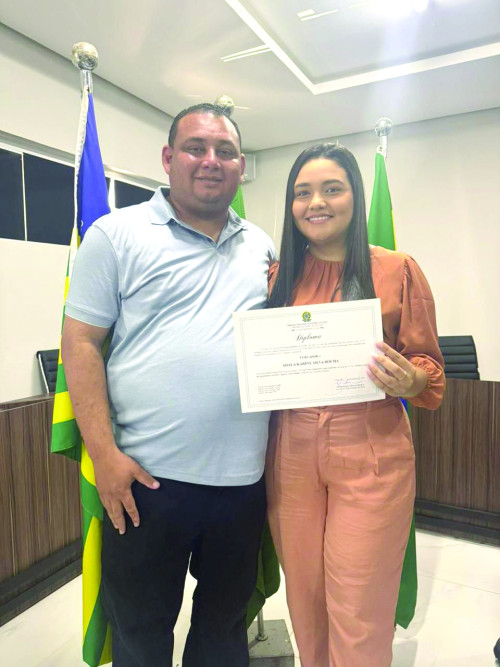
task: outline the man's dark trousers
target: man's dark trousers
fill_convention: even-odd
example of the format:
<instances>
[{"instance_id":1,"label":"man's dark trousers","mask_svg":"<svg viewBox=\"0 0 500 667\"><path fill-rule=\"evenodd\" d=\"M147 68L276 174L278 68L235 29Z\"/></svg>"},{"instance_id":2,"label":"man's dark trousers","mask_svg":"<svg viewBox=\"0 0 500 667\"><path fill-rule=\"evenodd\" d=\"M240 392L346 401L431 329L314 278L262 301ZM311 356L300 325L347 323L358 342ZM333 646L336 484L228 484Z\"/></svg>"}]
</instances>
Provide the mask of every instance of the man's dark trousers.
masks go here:
<instances>
[{"instance_id":1,"label":"man's dark trousers","mask_svg":"<svg viewBox=\"0 0 500 667\"><path fill-rule=\"evenodd\" d=\"M126 533L119 536L104 511L102 561L102 593L104 607L113 628L113 667L172 667L173 631L182 602L187 565L198 582L194 593L191 623L182 663L183 667L247 667L249 661L246 628L246 608L256 583L257 559L266 507L264 480L248 486L214 487L158 478L160 489L150 490L137 482L131 487L142 521L137 529L127 520Z\"/></svg>"}]
</instances>

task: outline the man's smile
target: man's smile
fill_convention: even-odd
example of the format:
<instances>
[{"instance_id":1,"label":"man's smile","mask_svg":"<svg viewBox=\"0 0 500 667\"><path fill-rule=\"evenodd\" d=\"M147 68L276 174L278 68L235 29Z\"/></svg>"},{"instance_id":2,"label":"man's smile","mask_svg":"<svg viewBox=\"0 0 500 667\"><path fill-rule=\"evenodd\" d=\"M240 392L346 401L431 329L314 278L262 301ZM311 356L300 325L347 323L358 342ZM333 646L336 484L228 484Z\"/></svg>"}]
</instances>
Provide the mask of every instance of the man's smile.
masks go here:
<instances>
[{"instance_id":1,"label":"man's smile","mask_svg":"<svg viewBox=\"0 0 500 667\"><path fill-rule=\"evenodd\" d=\"M214 183L222 182L223 179L218 177L211 177L204 176L200 177L196 177L196 181L197 180L205 182Z\"/></svg>"}]
</instances>

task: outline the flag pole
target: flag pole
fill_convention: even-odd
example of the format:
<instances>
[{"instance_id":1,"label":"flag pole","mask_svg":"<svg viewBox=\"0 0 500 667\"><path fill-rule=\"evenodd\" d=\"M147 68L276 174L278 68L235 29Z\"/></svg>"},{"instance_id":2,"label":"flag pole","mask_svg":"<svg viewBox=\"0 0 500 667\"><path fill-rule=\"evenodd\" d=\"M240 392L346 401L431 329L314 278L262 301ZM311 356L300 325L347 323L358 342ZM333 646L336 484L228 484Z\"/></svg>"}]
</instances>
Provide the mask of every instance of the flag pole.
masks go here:
<instances>
[{"instance_id":1,"label":"flag pole","mask_svg":"<svg viewBox=\"0 0 500 667\"><path fill-rule=\"evenodd\" d=\"M379 139L379 145L377 150L383 155L384 159L388 158L387 157L388 137L392 130L393 122L388 118L380 118L377 122L375 126L375 132Z\"/></svg>"},{"instance_id":2,"label":"flag pole","mask_svg":"<svg viewBox=\"0 0 500 667\"><path fill-rule=\"evenodd\" d=\"M75 153L75 175L79 174L86 136L87 120L89 101L89 95L91 95L93 90L93 85L92 72L98 65L99 58L97 50L95 46L86 42L78 42L73 45L72 52L72 63L80 70L81 88L81 108L80 115ZM70 246L70 250L68 268L68 276L71 278L73 267L80 241L78 231L78 178L75 176L74 187L74 222Z\"/></svg>"},{"instance_id":3,"label":"flag pole","mask_svg":"<svg viewBox=\"0 0 500 667\"><path fill-rule=\"evenodd\" d=\"M372 243L391 249L396 251L396 244L393 219L392 204L388 187L385 163L387 158L388 138L392 130L393 123L390 118L379 118L375 126L375 132L380 140L376 155L375 180L370 214L372 237ZM415 615L418 582L416 560L415 519L415 512L413 514L401 575L399 595L397 603L395 623L406 629ZM405 399L401 399L401 401L410 417L410 407ZM385 218L385 225L376 224L381 220ZM385 203L383 195L385 191Z\"/></svg>"},{"instance_id":4,"label":"flag pole","mask_svg":"<svg viewBox=\"0 0 500 667\"><path fill-rule=\"evenodd\" d=\"M88 106L88 99L93 91L93 81L92 74L93 70L97 68L99 60L98 52L95 46L86 42L78 42L73 45L72 52L72 62L80 71L82 103L75 155L75 173L78 174L80 167L86 135L86 129ZM78 209L76 197L77 183L77 179L75 179L75 225L77 222L77 209Z\"/></svg>"},{"instance_id":5,"label":"flag pole","mask_svg":"<svg viewBox=\"0 0 500 667\"><path fill-rule=\"evenodd\" d=\"M74 224L68 265L66 295L69 284L78 247L87 229L96 219L109 212L105 176L98 142L92 95L93 84L92 73L99 61L97 50L94 45L84 42L77 42L72 47L72 63L80 70L81 92L81 105L75 153ZM93 465L82 440L71 409L71 416L78 435L78 460L80 464L80 494L82 510L82 539L83 543L82 568L82 660L92 667L111 662L111 630L102 606L101 587L102 506L96 489ZM66 382L64 388L69 399ZM59 367L62 371L62 359Z\"/></svg>"},{"instance_id":6,"label":"flag pole","mask_svg":"<svg viewBox=\"0 0 500 667\"><path fill-rule=\"evenodd\" d=\"M230 96L224 94L218 97L214 102L214 104L222 108L228 117L231 116L234 110L235 106L234 102ZM262 607L257 614L257 627L258 629L256 637L257 641L266 641L268 638L265 629Z\"/></svg>"}]
</instances>

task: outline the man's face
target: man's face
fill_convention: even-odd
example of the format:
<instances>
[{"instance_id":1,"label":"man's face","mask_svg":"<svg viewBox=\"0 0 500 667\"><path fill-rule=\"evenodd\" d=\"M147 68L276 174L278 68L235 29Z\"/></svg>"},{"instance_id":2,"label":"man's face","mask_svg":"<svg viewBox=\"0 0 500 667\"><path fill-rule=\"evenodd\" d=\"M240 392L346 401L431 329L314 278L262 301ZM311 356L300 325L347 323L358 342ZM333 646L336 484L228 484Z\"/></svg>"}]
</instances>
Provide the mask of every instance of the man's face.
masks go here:
<instances>
[{"instance_id":1,"label":"man's face","mask_svg":"<svg viewBox=\"0 0 500 667\"><path fill-rule=\"evenodd\" d=\"M207 113L192 113L179 120L178 128L173 147L165 146L162 155L164 168L170 179L170 196L173 203L180 211L189 212L203 218L206 214L210 218L227 210L242 180L245 164L245 158L241 153L236 129L228 119Z\"/></svg>"}]
</instances>

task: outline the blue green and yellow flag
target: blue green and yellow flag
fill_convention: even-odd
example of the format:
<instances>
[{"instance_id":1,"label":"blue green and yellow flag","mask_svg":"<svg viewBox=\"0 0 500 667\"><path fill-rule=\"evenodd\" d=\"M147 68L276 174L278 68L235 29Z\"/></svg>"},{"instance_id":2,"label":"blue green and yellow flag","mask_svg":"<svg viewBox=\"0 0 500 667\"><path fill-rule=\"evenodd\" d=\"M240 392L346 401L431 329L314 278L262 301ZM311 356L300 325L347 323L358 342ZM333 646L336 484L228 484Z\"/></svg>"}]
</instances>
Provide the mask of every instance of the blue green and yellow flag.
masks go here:
<instances>
[{"instance_id":1,"label":"blue green and yellow flag","mask_svg":"<svg viewBox=\"0 0 500 667\"><path fill-rule=\"evenodd\" d=\"M392 250L396 249L392 203L389 189L384 155L379 149L376 154L375 167L375 178L368 222L368 235L370 243ZM396 613L396 623L406 629L414 616L416 607L418 584L416 558L415 520L413 516L406 552L404 560ZM408 406L405 400L403 402L408 411Z\"/></svg>"},{"instance_id":2,"label":"blue green and yellow flag","mask_svg":"<svg viewBox=\"0 0 500 667\"><path fill-rule=\"evenodd\" d=\"M68 391L62 359L60 354L59 359L54 408L51 448L51 452L63 454L81 463L81 476L80 480L83 530L83 565L82 570L83 606L83 660L91 667L95 667L111 662L111 630L103 609L100 592L101 580L101 557L103 508L96 488L93 465L81 437L74 415ZM76 252L87 230L96 219L109 212L105 176L98 141L92 95L84 91L83 95L75 171L75 219L68 261L64 302L67 295ZM277 591L280 583L279 566L267 525L259 555L257 586L249 605L247 620L250 624L264 604L265 599ZM242 194L240 186L232 205L239 216L245 217Z\"/></svg>"},{"instance_id":3,"label":"blue green and yellow flag","mask_svg":"<svg viewBox=\"0 0 500 667\"><path fill-rule=\"evenodd\" d=\"M96 488L93 465L81 437L74 415L68 391L63 364L59 353L59 360L55 395L51 447L52 452L59 453L80 462L80 480L83 533L83 557L82 578L83 600L83 660L92 667L111 662L111 639L110 628L103 610L100 596L102 527L103 508ZM78 247L87 230L94 221L109 211L106 182L98 140L92 96L85 87L83 92L75 164L75 219L71 241L67 270L64 303L68 291L74 261Z\"/></svg>"}]
</instances>

